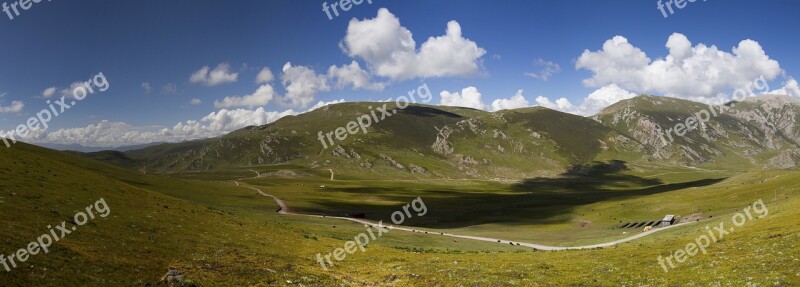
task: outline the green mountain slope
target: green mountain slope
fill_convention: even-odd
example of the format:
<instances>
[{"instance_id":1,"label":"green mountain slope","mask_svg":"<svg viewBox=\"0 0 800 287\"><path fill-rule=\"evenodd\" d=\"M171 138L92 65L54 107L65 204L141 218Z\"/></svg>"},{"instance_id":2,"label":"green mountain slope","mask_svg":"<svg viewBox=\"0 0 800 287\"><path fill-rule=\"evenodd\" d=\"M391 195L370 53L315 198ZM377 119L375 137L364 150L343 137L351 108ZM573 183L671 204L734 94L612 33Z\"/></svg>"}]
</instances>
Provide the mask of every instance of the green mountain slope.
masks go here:
<instances>
[{"instance_id":1,"label":"green mountain slope","mask_svg":"<svg viewBox=\"0 0 800 287\"><path fill-rule=\"evenodd\" d=\"M618 102L592 117L581 117L539 107L495 112L453 107L413 105L403 110L387 103L387 110L398 112L368 126L366 134L361 130L337 141L335 131L372 112L385 103L347 103L328 106L301 115L286 117L268 125L245 128L217 138L174 144L163 144L120 154L91 154L95 158L150 172L162 173L215 170L282 163L313 169L336 169L341 176L424 178L494 178L515 179L554 175L574 166L617 160L632 163L706 167L741 170L755 167L778 168L793 168L799 157L800 132L795 128L800 112L800 103L789 98L774 96L755 97L743 102L720 106L713 106L666 97L641 96ZM696 129L676 128L686 124L695 125ZM686 122L691 117L699 117L705 121ZM330 133L333 144L324 138Z\"/></svg>"},{"instance_id":2,"label":"green mountain slope","mask_svg":"<svg viewBox=\"0 0 800 287\"><path fill-rule=\"evenodd\" d=\"M641 149L637 144L621 134L590 119L541 108L534 108L494 113L464 108L424 106L411 106L369 127L367 133L359 132L326 148L318 138L319 133L328 133L369 112L376 103L345 103L326 107L298 116L287 117L265 126L246 128L219 138L176 144L165 144L126 153L128 157L139 160L141 168L150 172L167 172L189 170L208 170L279 163L289 163L314 168L330 168L345 169L350 174L357 175L417 177L497 177L518 178L551 174L562 171L572 165L588 163L599 158L639 158L629 150Z\"/></svg>"},{"instance_id":3,"label":"green mountain slope","mask_svg":"<svg viewBox=\"0 0 800 287\"><path fill-rule=\"evenodd\" d=\"M8 272L0 264L0 286L143 286L156 283L176 262L192 262L198 269L217 270L213 272L202 272L184 267L188 279L201 282L214 282L241 285L254 284L253 274L259 274L258 280L265 283L297 280L311 276L321 284L331 284L330 278L309 267L307 271L291 266L306 261L274 249L261 249L263 240L268 240L276 246L289 244L303 235L286 229L286 224L257 220L212 207L228 198L250 196L254 199L238 208L250 206L262 213L275 207L271 202L261 200L244 189L239 190L230 183L203 182L148 176L64 152L59 152L19 143L11 149L0 149L0 219L2 234L0 253L8 257L50 231L51 226L60 238L62 233L55 228L63 222L70 233L51 245L48 252L29 256L25 262L15 261L17 266ZM96 216L81 226L76 225L75 215L102 198L110 211L102 218L94 208ZM168 192L189 194L191 201L164 194ZM208 194L214 194L214 199L203 203ZM267 272L265 268L277 270L279 274Z\"/></svg>"},{"instance_id":4,"label":"green mountain slope","mask_svg":"<svg viewBox=\"0 0 800 287\"><path fill-rule=\"evenodd\" d=\"M628 100L619 102L607 108L593 118L599 122L616 130L643 144L650 158L657 160L670 161L689 166L707 165L719 168L733 168L744 169L752 167L789 168L794 167L794 160L798 143L798 133L794 128L800 109L800 104L785 97L765 96L749 98L744 102L717 106L711 106L689 101L665 97L641 96ZM696 129L680 128L679 126L693 125ZM784 161L774 158L779 155L784 155Z\"/></svg>"}]
</instances>

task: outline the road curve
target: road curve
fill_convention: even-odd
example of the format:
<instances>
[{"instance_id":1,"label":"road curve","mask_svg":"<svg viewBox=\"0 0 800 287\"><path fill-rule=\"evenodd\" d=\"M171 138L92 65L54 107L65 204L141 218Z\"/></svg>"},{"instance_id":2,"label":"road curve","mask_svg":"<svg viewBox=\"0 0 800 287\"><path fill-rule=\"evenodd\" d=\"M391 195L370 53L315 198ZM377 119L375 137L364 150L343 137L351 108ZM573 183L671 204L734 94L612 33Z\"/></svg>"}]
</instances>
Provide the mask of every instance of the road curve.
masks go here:
<instances>
[{"instance_id":1,"label":"road curve","mask_svg":"<svg viewBox=\"0 0 800 287\"><path fill-rule=\"evenodd\" d=\"M537 244L486 237L463 235L430 231L412 228L388 225L383 225L378 222L355 218L331 216L325 216L296 213L290 211L287 204L278 197L268 194L257 188L249 186L240 185L239 180L234 180L235 185L255 190L263 196L272 198L280 208L277 212L280 214L323 218L327 218L350 221L375 227L383 227L389 230L398 230L402 231L435 236L445 236L449 237L482 241L529 247L537 250L548 251L582 250L609 247L641 238L648 235L682 225L693 223L692 222L673 225L661 228L657 228L628 237L621 239L609 242L591 245L569 247L549 246Z\"/></svg>"}]
</instances>

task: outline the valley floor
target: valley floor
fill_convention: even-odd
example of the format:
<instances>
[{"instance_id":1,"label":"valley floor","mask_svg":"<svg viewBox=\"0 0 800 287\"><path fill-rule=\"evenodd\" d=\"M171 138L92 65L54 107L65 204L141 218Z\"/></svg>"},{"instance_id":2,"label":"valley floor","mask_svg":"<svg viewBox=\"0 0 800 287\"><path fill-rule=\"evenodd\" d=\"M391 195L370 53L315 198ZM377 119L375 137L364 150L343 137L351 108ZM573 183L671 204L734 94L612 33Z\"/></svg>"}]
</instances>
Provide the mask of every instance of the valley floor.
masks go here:
<instances>
[{"instance_id":1,"label":"valley floor","mask_svg":"<svg viewBox=\"0 0 800 287\"><path fill-rule=\"evenodd\" d=\"M281 177L281 165L255 168L260 177L248 169L163 176L136 173L83 158L22 145L11 152L0 150L0 220L3 224L0 254L9 255L48 231L47 225L74 224L72 216L103 197L110 210L108 217L94 219L51 246L49 252L33 255L14 269L1 275L2 286L137 286L157 284L171 266L183 274L184 278L199 286L709 286L791 286L800 284L800 217L798 189L800 174L795 171L702 172L672 171L629 173L569 181L536 179L515 183L460 180L418 181L350 180L336 172L333 182L327 170L300 177ZM407 219L403 228L504 239L499 243L430 235L423 232L388 232L324 270L316 256L330 254L366 230L362 223L350 222L328 216L344 217L345 213L364 212L368 220L385 220L417 197L425 201L427 214ZM591 245L642 234L641 229L616 229L623 222L658 219L669 213L696 221L612 246L585 250L545 251L509 244L506 240L560 247ZM692 256L675 254L722 224L727 228L744 210L760 200L769 211L761 218L754 216ZM327 217L280 215L278 209ZM257 191L285 200L283 207Z\"/></svg>"}]
</instances>

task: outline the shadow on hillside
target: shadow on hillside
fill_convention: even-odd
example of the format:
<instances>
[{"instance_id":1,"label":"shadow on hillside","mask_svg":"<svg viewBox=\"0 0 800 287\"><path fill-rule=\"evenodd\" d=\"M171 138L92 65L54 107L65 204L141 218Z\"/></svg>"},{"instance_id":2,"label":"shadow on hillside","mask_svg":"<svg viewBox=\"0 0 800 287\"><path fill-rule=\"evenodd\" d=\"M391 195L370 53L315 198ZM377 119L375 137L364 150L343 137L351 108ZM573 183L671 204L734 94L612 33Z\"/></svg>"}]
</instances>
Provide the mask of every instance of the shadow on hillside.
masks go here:
<instances>
[{"instance_id":1,"label":"shadow on hillside","mask_svg":"<svg viewBox=\"0 0 800 287\"><path fill-rule=\"evenodd\" d=\"M423 217L416 216L403 224L435 228L457 228L483 224L518 225L555 224L573 221L574 208L604 201L626 199L689 188L706 186L718 183L725 178L699 180L688 182L665 184L662 180L646 178L622 173L628 169L624 161L611 161L606 163L596 162L590 165L575 166L554 178L538 178L528 179L504 188L493 185L486 189L461 190L456 187L429 189L406 186L395 188L346 187L333 189L339 192L350 193L354 196L377 196L385 200L406 203L419 196L423 199L429 212ZM392 212L400 210L401 206L370 205L370 201L363 201L357 206L342 202L321 202L315 202L329 210L335 210L343 212L355 210L366 211L369 219L389 221ZM592 214L581 215L591 220ZM316 210L320 213L327 213L322 210ZM657 217L663 214L652 214ZM592 212L602 213L602 210Z\"/></svg>"},{"instance_id":2,"label":"shadow on hillside","mask_svg":"<svg viewBox=\"0 0 800 287\"><path fill-rule=\"evenodd\" d=\"M403 110L403 112L409 115L414 116L426 117L443 116L453 118L461 118L462 116L457 114L438 109L428 107L420 106L410 106Z\"/></svg>"},{"instance_id":3,"label":"shadow on hillside","mask_svg":"<svg viewBox=\"0 0 800 287\"><path fill-rule=\"evenodd\" d=\"M599 162L595 162L590 165L581 165L573 166L556 178L544 178L542 177L524 180L511 186L511 190L522 191L529 191L532 189L536 190L544 188L552 191L567 192L574 192L583 193L587 190L594 190L613 187L644 187L662 185L662 181L658 179L650 179L620 173L629 170L625 161L613 160L607 163Z\"/></svg>"}]
</instances>

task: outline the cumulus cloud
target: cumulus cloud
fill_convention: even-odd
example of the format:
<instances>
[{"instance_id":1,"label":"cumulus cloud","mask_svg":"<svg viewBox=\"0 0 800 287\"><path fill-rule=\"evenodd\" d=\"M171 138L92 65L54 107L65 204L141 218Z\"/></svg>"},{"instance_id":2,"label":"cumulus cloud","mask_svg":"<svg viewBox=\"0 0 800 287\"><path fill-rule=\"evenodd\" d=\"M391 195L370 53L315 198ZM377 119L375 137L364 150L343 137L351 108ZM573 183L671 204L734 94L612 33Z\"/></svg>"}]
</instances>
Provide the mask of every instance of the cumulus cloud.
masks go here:
<instances>
[{"instance_id":1,"label":"cumulus cloud","mask_svg":"<svg viewBox=\"0 0 800 287\"><path fill-rule=\"evenodd\" d=\"M268 84L264 84L266 85L262 85L252 94L240 97L234 96L230 97L226 97L221 101L215 101L213 105L217 108L249 107L250 108L258 106L263 106L270 102L273 98L275 96L275 92L272 86Z\"/></svg>"},{"instance_id":2,"label":"cumulus cloud","mask_svg":"<svg viewBox=\"0 0 800 287\"><path fill-rule=\"evenodd\" d=\"M0 113L16 113L21 111L25 104L21 101L12 101L10 105L4 107L1 103L0 106Z\"/></svg>"},{"instance_id":3,"label":"cumulus cloud","mask_svg":"<svg viewBox=\"0 0 800 287\"><path fill-rule=\"evenodd\" d=\"M85 87L84 83L80 82L74 82L67 88L65 88L60 91L61 95L67 98L73 98L74 100L74 91L79 88L84 87L85 89Z\"/></svg>"},{"instance_id":4,"label":"cumulus cloud","mask_svg":"<svg viewBox=\"0 0 800 287\"><path fill-rule=\"evenodd\" d=\"M468 76L478 74L481 70L481 57L486 54L485 50L472 41L462 37L462 30L460 24L455 21L448 22L445 36L431 37L418 48L411 32L400 24L400 20L387 9L381 8L375 18L360 20L354 18L349 23L346 35L340 46L351 57L363 59L377 75L397 81L420 77L423 78L453 76Z\"/></svg>"},{"instance_id":5,"label":"cumulus cloud","mask_svg":"<svg viewBox=\"0 0 800 287\"><path fill-rule=\"evenodd\" d=\"M440 105L450 106L465 107L477 109L486 110L486 105L483 103L481 98L482 96L476 87L471 86L465 88L460 92L454 92L442 91L440 94L441 98Z\"/></svg>"},{"instance_id":6,"label":"cumulus cloud","mask_svg":"<svg viewBox=\"0 0 800 287\"><path fill-rule=\"evenodd\" d=\"M173 94L177 93L177 88L176 84L172 83L168 83L162 88L162 92L165 94Z\"/></svg>"},{"instance_id":7,"label":"cumulus cloud","mask_svg":"<svg viewBox=\"0 0 800 287\"><path fill-rule=\"evenodd\" d=\"M506 99L497 99L493 101L491 105L493 111L497 111L501 110L522 108L531 106L530 104L525 98L523 94L523 90L518 90L516 94L510 98Z\"/></svg>"},{"instance_id":8,"label":"cumulus cloud","mask_svg":"<svg viewBox=\"0 0 800 287\"><path fill-rule=\"evenodd\" d=\"M250 109L222 109L216 112L212 112L198 120L189 120L178 123L170 127L158 126L135 126L123 122L103 121L77 128L61 129L51 132L40 131L32 133L26 140L35 143L70 144L77 144L93 147L114 147L136 145L157 142L178 142L217 137L248 126L256 126L268 124L286 116L301 114L293 109L281 111L266 111L262 106L254 110ZM328 102L320 101L306 112L329 105L346 102L343 99Z\"/></svg>"},{"instance_id":9,"label":"cumulus cloud","mask_svg":"<svg viewBox=\"0 0 800 287\"><path fill-rule=\"evenodd\" d=\"M146 94L148 94L152 91L152 87L149 82L142 82L141 85L142 88Z\"/></svg>"},{"instance_id":10,"label":"cumulus cloud","mask_svg":"<svg viewBox=\"0 0 800 287\"><path fill-rule=\"evenodd\" d=\"M576 62L576 68L592 71L592 76L582 82L589 87L599 87L615 84L624 89L644 93L653 93L667 96L709 102L718 102L721 94L733 89L743 87L763 75L766 79L771 81L783 73L778 62L768 56L758 42L751 40L743 40L729 52L721 50L716 47L699 44L693 46L686 36L676 33L670 36L666 44L669 54L664 57L652 60L640 49L629 43L627 39L617 35L603 44L602 50L594 51L585 50Z\"/></svg>"},{"instance_id":11,"label":"cumulus cloud","mask_svg":"<svg viewBox=\"0 0 800 287\"><path fill-rule=\"evenodd\" d=\"M46 88L42 93L42 95L44 98L48 98L53 96L57 92L57 88L55 87L48 87L50 88Z\"/></svg>"},{"instance_id":12,"label":"cumulus cloud","mask_svg":"<svg viewBox=\"0 0 800 287\"><path fill-rule=\"evenodd\" d=\"M559 73L561 71L561 67L556 62L546 61L542 59L539 59L533 63L533 67L541 67L540 72L531 72L525 73L525 75L535 79L540 79L544 81L548 81L552 75Z\"/></svg>"},{"instance_id":13,"label":"cumulus cloud","mask_svg":"<svg viewBox=\"0 0 800 287\"><path fill-rule=\"evenodd\" d=\"M190 104L194 105L198 105L203 103L202 102L200 99L194 98L190 101Z\"/></svg>"},{"instance_id":14,"label":"cumulus cloud","mask_svg":"<svg viewBox=\"0 0 800 287\"><path fill-rule=\"evenodd\" d=\"M309 107L308 111L312 111L317 109L323 107L330 105L342 103L347 102L343 99L339 99L339 100L330 101L328 102L320 101L316 104L310 108Z\"/></svg>"},{"instance_id":15,"label":"cumulus cloud","mask_svg":"<svg viewBox=\"0 0 800 287\"><path fill-rule=\"evenodd\" d=\"M220 63L212 70L209 66L205 66L200 69L192 74L190 78L190 83L201 84L208 86L214 86L222 84L231 83L236 82L238 77L238 73L230 72L230 67L228 63Z\"/></svg>"},{"instance_id":16,"label":"cumulus cloud","mask_svg":"<svg viewBox=\"0 0 800 287\"><path fill-rule=\"evenodd\" d=\"M294 66L288 61L282 68L283 73L281 77L282 83L286 90L286 94L284 97L284 102L291 107L305 107L314 101L317 93L331 90L327 83L327 79L325 75L317 75L313 69L303 66Z\"/></svg>"},{"instance_id":17,"label":"cumulus cloud","mask_svg":"<svg viewBox=\"0 0 800 287\"><path fill-rule=\"evenodd\" d=\"M575 106L567 99L562 97L553 102L548 97L540 96L535 100L538 105L552 109L583 116L587 116L596 114L603 109L619 101L632 98L637 96L636 94L621 88L615 84L611 84L595 91L588 95L579 106Z\"/></svg>"},{"instance_id":18,"label":"cumulus cloud","mask_svg":"<svg viewBox=\"0 0 800 287\"><path fill-rule=\"evenodd\" d=\"M800 88L797 80L793 78L790 78L784 83L784 87L769 92L766 94L784 95L788 95L794 97L800 98Z\"/></svg>"},{"instance_id":19,"label":"cumulus cloud","mask_svg":"<svg viewBox=\"0 0 800 287\"><path fill-rule=\"evenodd\" d=\"M26 140L35 143L70 144L77 144L93 147L114 147L143 144L157 142L179 142L220 136L247 126L268 124L285 116L298 114L292 109L280 112L266 111L261 107L255 110L241 109L230 110L226 109L211 113L199 120L191 120L178 123L171 127L148 126L140 127L121 122L103 121L83 127L56 130L48 133L32 133Z\"/></svg>"},{"instance_id":20,"label":"cumulus cloud","mask_svg":"<svg viewBox=\"0 0 800 287\"><path fill-rule=\"evenodd\" d=\"M560 98L553 102L548 97L540 96L535 99L536 104L540 106L552 109L575 114L576 113L575 108L569 100L565 98Z\"/></svg>"},{"instance_id":21,"label":"cumulus cloud","mask_svg":"<svg viewBox=\"0 0 800 287\"><path fill-rule=\"evenodd\" d=\"M267 67L265 67L260 70L261 71L257 74L255 82L257 84L265 84L270 83L274 80L274 76L270 69Z\"/></svg>"},{"instance_id":22,"label":"cumulus cloud","mask_svg":"<svg viewBox=\"0 0 800 287\"><path fill-rule=\"evenodd\" d=\"M329 68L328 73L328 77L333 81L335 81L337 88L342 89L349 86L356 90L360 89L380 91L386 87L386 83L371 82L369 73L362 69L360 65L354 60L348 65L344 65L340 67L334 65Z\"/></svg>"}]
</instances>

